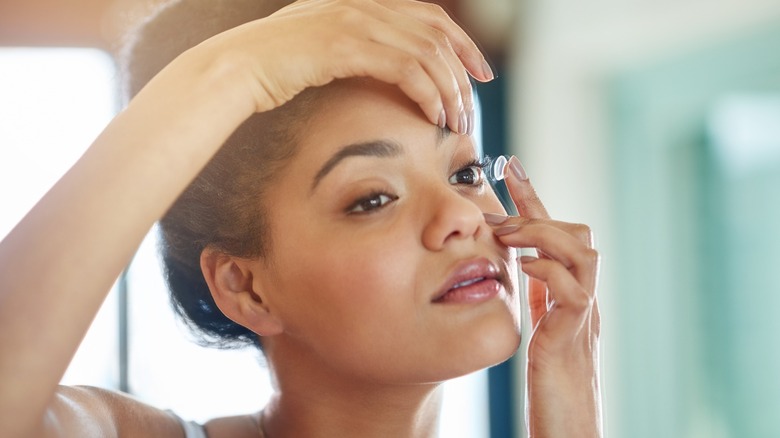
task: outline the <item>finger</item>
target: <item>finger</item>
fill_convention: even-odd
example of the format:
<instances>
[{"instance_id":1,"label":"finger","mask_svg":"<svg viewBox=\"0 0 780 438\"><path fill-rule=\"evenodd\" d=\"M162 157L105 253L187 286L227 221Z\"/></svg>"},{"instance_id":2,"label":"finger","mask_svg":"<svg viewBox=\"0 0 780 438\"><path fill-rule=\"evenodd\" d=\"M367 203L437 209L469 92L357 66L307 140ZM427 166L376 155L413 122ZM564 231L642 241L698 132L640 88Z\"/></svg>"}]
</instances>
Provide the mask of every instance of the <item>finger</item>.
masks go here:
<instances>
[{"instance_id":1,"label":"finger","mask_svg":"<svg viewBox=\"0 0 780 438\"><path fill-rule=\"evenodd\" d=\"M389 46L366 40L350 38L341 43L339 53L344 61L341 65L341 69L334 72L334 76L338 78L359 77L371 77L387 83L397 85L408 97L419 105L426 116L433 123L438 125L443 116L442 98L436 85L417 58L410 54Z\"/></svg>"},{"instance_id":2,"label":"finger","mask_svg":"<svg viewBox=\"0 0 780 438\"><path fill-rule=\"evenodd\" d=\"M443 42L447 43L446 48L443 53L444 59L448 64L457 84L463 107L463 111L460 115L458 130L460 134L472 135L475 123L475 109L472 86L468 74L460 60L455 53L449 41L441 31L436 30L435 38L444 38Z\"/></svg>"},{"instance_id":3,"label":"finger","mask_svg":"<svg viewBox=\"0 0 780 438\"><path fill-rule=\"evenodd\" d=\"M399 13L389 11L390 17L384 16L390 23L383 23L378 20L374 25L370 26L371 32L370 38L378 43L390 46L409 53L417 59L435 83L442 98L442 103L446 113L446 122L452 131L463 134L468 133L473 111L472 90L466 71L455 55L445 33Z\"/></svg>"},{"instance_id":4,"label":"finger","mask_svg":"<svg viewBox=\"0 0 780 438\"><path fill-rule=\"evenodd\" d=\"M395 10L412 16L426 24L445 33L452 46L453 51L466 69L475 79L485 82L493 80L495 76L486 59L473 40L447 13L441 6L432 3L404 0L380 0L379 3Z\"/></svg>"},{"instance_id":5,"label":"finger","mask_svg":"<svg viewBox=\"0 0 780 438\"><path fill-rule=\"evenodd\" d=\"M531 222L524 224L517 223L500 226L494 230L495 234L505 245L520 248L535 248L551 259L559 263L566 269L572 272L578 282L592 294L595 289L595 285L598 272L599 256L597 252L583 244L579 239L564 231L545 222Z\"/></svg>"},{"instance_id":6,"label":"finger","mask_svg":"<svg viewBox=\"0 0 780 438\"><path fill-rule=\"evenodd\" d=\"M580 240L585 245L589 247L594 247L593 242L593 233L589 226L583 224L566 222L549 219L530 219L522 218L510 220L510 216L491 213L484 213L485 219L488 224L493 226L526 223L535 223L533 222L544 223L556 227Z\"/></svg>"},{"instance_id":7,"label":"finger","mask_svg":"<svg viewBox=\"0 0 780 438\"><path fill-rule=\"evenodd\" d=\"M512 156L507 165L505 171L507 175L506 180L507 187L520 216L536 219L549 219L549 215L547 211L530 182L526 172L517 156Z\"/></svg>"},{"instance_id":8,"label":"finger","mask_svg":"<svg viewBox=\"0 0 780 438\"><path fill-rule=\"evenodd\" d=\"M567 324L580 328L586 319L590 319L590 315L593 305L593 297L563 265L553 260L525 256L521 259L523 272L533 278L546 283L552 301L556 312L566 313Z\"/></svg>"}]
</instances>

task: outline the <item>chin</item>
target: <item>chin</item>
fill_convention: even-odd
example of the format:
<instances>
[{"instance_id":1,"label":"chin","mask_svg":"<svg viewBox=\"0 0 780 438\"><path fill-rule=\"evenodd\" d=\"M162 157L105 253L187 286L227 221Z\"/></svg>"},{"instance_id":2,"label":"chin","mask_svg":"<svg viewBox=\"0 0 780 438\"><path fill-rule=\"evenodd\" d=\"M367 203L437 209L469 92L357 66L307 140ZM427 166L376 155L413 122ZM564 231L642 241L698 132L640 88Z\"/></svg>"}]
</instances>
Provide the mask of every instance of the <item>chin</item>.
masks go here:
<instances>
[{"instance_id":1,"label":"chin","mask_svg":"<svg viewBox=\"0 0 780 438\"><path fill-rule=\"evenodd\" d=\"M439 361L439 376L433 379L441 381L452 379L497 365L513 357L520 347L522 338L519 324L515 323L514 318L507 318L505 314L504 317L486 321L480 327L476 327L466 336L459 340L457 349L449 355L441 355L447 360Z\"/></svg>"},{"instance_id":2,"label":"chin","mask_svg":"<svg viewBox=\"0 0 780 438\"><path fill-rule=\"evenodd\" d=\"M473 361L473 369L467 372L471 372L497 365L511 358L518 350L521 344L522 339L519 326L512 324L506 324L497 330L491 330L489 335L484 336L473 347L472 353Z\"/></svg>"}]
</instances>

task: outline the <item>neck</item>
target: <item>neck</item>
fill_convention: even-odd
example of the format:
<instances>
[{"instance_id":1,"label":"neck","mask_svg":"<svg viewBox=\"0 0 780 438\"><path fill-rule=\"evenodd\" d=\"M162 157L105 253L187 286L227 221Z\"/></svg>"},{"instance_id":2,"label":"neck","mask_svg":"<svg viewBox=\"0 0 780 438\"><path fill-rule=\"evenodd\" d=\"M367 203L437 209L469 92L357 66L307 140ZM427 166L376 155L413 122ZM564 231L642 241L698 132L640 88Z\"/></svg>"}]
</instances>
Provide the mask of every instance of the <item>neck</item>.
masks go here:
<instances>
[{"instance_id":1,"label":"neck","mask_svg":"<svg viewBox=\"0 0 780 438\"><path fill-rule=\"evenodd\" d=\"M433 438L437 436L442 391L439 384L381 384L371 381L363 381L355 376L343 375L323 367L313 370L298 362L289 366L276 366L269 361L277 388L277 392L266 407L263 414L263 425L267 438L286 438L290 437L323 438L353 436L364 438L396 436L414 438Z\"/></svg>"},{"instance_id":2,"label":"neck","mask_svg":"<svg viewBox=\"0 0 780 438\"><path fill-rule=\"evenodd\" d=\"M332 394L290 394L283 391L274 396L264 411L263 426L267 438L307 437L326 438L333 437L356 436L367 438L375 437L400 436L412 438L432 438L437 436L440 405L440 389L431 389L411 394L407 391L389 391L355 394L351 391Z\"/></svg>"}]
</instances>

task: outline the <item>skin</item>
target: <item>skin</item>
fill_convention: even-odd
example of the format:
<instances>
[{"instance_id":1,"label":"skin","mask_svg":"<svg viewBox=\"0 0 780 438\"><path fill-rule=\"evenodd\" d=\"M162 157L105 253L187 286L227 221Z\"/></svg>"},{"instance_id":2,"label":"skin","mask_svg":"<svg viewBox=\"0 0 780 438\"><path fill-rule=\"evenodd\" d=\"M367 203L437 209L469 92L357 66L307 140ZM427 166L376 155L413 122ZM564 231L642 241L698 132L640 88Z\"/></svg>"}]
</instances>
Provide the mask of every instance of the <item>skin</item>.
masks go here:
<instances>
[{"instance_id":1,"label":"skin","mask_svg":"<svg viewBox=\"0 0 780 438\"><path fill-rule=\"evenodd\" d=\"M473 118L467 74L484 81L493 77L484 70L484 59L468 36L437 7L406 0L315 1L299 2L267 18L225 32L183 54L156 76L107 127L86 153L0 244L0 429L0 437L77 436L183 436L173 416L127 397L95 388L62 388L57 385L105 295L147 232L239 124L255 112L274 109L305 88L355 76L373 78L401 90L386 97L407 96L396 113L413 132L400 143L426 154L451 152L470 142L454 135L437 149L430 144L441 121L456 132L469 132ZM267 337L271 361L331 365L319 395L328 394L326 385L345 382L344 370L360 372L351 395L365 395L369 384L383 388L382 409L366 400L365 418L378 419L373 433L397 436L432 436L439 396L434 382L501 360L516 340L510 299L486 303L471 310L452 311L426 307L425 296L454 259L478 253L499 258L503 247L537 247L543 257L523 264L524 271L544 284L534 292L538 299L547 287L554 302L535 299L533 322L538 322L529 353L529 411L534 436L598 436L599 425L596 346L598 327L594 295L598 260L579 228L549 220L528 181L510 178L510 187L523 218L508 218L490 234L487 219L478 220L489 199L466 197L442 182L446 169L438 167L432 176L411 162L402 182L432 200L421 217L375 224L400 228L418 240L413 254L420 268L393 257L395 268L413 276L400 298L389 289L357 298L340 295L336 286L349 279L342 265L333 268L326 295L343 303L345 313L355 317L359 305L372 309L390 302L393 314L407 317L403 340L424 332L431 344L462 360L469 350L481 353L471 362L446 361L431 356L417 365L405 353L390 364L387 352L374 351L359 334L341 330L319 333L323 321L304 318L302 292L309 285L285 283L284 277L303 257L318 257L293 245L294 232L309 218L324 219L315 230L351 240L350 228L329 206L341 168L324 178L310 203L276 209L296 216L272 218L276 234L290 239L289 246L275 245L277 264L205 254L202 265L216 299L226 314ZM269 406L267 424L271 438L284 437L299 413L306 431L328 434L368 428L347 420L350 406L340 405L342 415L326 416L328 399L312 399L301 389L306 382L285 376L280 367L276 376L282 394ZM462 214L478 245L466 246L463 234L446 235L447 249L433 257L435 239L427 239L427 224L446 224ZM213 420L206 425L211 437L257 436L257 419L245 416ZM368 360L365 366L338 347L337 336L349 336ZM405 349L410 347L387 335L387 320L370 331L381 345ZM366 251L399 251L395 241L360 241ZM361 291L388 279L380 272L364 268ZM487 331L499 334L483 352L478 341ZM300 163L301 181L310 181L312 160ZM326 252L336 238L323 237L316 246ZM292 203L303 193L291 178ZM453 333L464 335L471 345L459 347ZM432 270L431 284L419 274L424 267ZM303 369L302 377L315 378L315 370ZM284 296L276 285L288 286L292 292ZM415 303L423 310L405 314ZM404 211L404 201L389 209ZM312 340L316 331L324 344Z\"/></svg>"}]
</instances>

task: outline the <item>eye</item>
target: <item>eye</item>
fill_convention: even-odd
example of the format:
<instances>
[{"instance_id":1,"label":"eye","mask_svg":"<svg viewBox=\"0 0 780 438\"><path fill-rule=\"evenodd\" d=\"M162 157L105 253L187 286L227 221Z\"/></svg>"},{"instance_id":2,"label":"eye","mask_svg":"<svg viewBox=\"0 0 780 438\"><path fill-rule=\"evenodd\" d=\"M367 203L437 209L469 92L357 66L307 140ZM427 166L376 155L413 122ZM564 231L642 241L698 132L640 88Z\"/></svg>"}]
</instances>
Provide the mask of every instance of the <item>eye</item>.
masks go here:
<instances>
[{"instance_id":1,"label":"eye","mask_svg":"<svg viewBox=\"0 0 780 438\"><path fill-rule=\"evenodd\" d=\"M481 186L485 181L485 177L482 165L474 163L462 168L454 173L449 179L450 184L473 186Z\"/></svg>"},{"instance_id":2,"label":"eye","mask_svg":"<svg viewBox=\"0 0 780 438\"><path fill-rule=\"evenodd\" d=\"M382 193L375 193L357 200L347 209L347 213L352 214L361 214L370 213L384 207L389 203L395 201L398 197Z\"/></svg>"}]
</instances>

